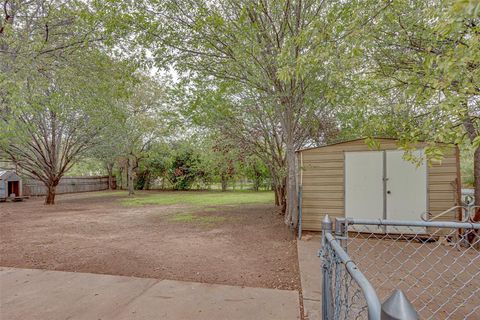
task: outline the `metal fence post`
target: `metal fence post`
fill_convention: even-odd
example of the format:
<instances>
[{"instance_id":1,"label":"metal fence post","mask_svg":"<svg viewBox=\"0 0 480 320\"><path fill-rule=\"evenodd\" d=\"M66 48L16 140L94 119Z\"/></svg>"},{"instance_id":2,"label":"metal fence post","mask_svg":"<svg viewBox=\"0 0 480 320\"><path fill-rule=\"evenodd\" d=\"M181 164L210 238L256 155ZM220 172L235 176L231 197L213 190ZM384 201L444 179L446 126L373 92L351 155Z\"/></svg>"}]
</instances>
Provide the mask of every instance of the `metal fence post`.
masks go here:
<instances>
[{"instance_id":1,"label":"metal fence post","mask_svg":"<svg viewBox=\"0 0 480 320\"><path fill-rule=\"evenodd\" d=\"M344 218L336 218L335 221L335 235L336 237L340 242L343 248L344 248L346 252L348 249L347 247L348 243L347 239L348 235L346 224L346 219Z\"/></svg>"},{"instance_id":2,"label":"metal fence post","mask_svg":"<svg viewBox=\"0 0 480 320\"><path fill-rule=\"evenodd\" d=\"M302 235L302 188L303 190L302 186L299 186L298 197L298 210L299 214L298 231L298 239L301 239Z\"/></svg>"},{"instance_id":3,"label":"metal fence post","mask_svg":"<svg viewBox=\"0 0 480 320\"><path fill-rule=\"evenodd\" d=\"M322 253L323 251L322 260L322 313L323 319L332 319L332 301L331 290L330 267L328 259L328 253L327 248L328 244L326 236L327 234L332 232L332 222L327 213L322 222Z\"/></svg>"},{"instance_id":4,"label":"metal fence post","mask_svg":"<svg viewBox=\"0 0 480 320\"><path fill-rule=\"evenodd\" d=\"M346 229L345 225L346 221L346 219L344 218L336 218L335 221L335 234L338 238L338 236L342 237L345 235Z\"/></svg>"},{"instance_id":5,"label":"metal fence post","mask_svg":"<svg viewBox=\"0 0 480 320\"><path fill-rule=\"evenodd\" d=\"M413 306L401 290L397 289L392 294L381 306L381 320L415 320L420 319L416 311Z\"/></svg>"}]
</instances>

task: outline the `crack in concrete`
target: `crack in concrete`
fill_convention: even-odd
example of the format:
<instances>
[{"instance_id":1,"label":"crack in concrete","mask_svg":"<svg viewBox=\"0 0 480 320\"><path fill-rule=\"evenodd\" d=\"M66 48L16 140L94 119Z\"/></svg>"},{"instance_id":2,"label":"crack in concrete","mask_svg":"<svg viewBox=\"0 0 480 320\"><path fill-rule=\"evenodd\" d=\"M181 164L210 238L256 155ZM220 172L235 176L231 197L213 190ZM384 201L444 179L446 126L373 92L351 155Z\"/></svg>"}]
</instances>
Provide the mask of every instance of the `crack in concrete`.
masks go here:
<instances>
[{"instance_id":1,"label":"crack in concrete","mask_svg":"<svg viewBox=\"0 0 480 320\"><path fill-rule=\"evenodd\" d=\"M143 295L154 286L164 280L156 280L156 281L149 285L136 295L129 299L123 306L123 307L118 309L117 312L113 313L112 316L115 317L119 315L125 308L131 304L136 300Z\"/></svg>"}]
</instances>

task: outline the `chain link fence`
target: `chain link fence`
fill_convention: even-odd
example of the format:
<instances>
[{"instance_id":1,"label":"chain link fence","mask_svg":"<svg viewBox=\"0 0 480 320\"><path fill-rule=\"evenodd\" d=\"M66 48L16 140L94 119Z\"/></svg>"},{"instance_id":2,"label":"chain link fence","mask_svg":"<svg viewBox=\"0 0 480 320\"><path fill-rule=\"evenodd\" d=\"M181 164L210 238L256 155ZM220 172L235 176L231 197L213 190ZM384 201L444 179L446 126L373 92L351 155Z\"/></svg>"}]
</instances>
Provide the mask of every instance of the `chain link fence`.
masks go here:
<instances>
[{"instance_id":1,"label":"chain link fence","mask_svg":"<svg viewBox=\"0 0 480 320\"><path fill-rule=\"evenodd\" d=\"M393 305L386 306L385 302L395 290L401 290L400 297L394 304L409 303L401 300L406 297L420 319L480 319L480 238L478 232L480 224L465 222L399 221L355 219L336 219L335 232L329 231L328 220L324 221L324 233L321 254L323 265L323 305L324 319L380 319L380 314ZM368 290L359 282L358 273L366 279L372 290ZM385 303L379 309L380 301ZM354 267L352 274L349 265Z\"/></svg>"},{"instance_id":2,"label":"chain link fence","mask_svg":"<svg viewBox=\"0 0 480 320\"><path fill-rule=\"evenodd\" d=\"M357 319L368 318L368 314L378 314L380 309L380 303L374 289L368 281L331 233L327 233L324 238L323 250L321 252L321 257L324 262L323 264L322 313L323 319ZM367 295L370 299L365 299Z\"/></svg>"}]
</instances>

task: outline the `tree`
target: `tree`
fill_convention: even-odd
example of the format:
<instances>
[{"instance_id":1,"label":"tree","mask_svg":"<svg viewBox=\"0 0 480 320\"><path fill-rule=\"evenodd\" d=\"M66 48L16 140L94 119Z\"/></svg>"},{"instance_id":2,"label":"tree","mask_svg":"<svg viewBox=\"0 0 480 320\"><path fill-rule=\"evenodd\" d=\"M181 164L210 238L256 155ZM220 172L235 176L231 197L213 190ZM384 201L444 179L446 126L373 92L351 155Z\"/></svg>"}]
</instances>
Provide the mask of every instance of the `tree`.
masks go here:
<instances>
[{"instance_id":1,"label":"tree","mask_svg":"<svg viewBox=\"0 0 480 320\"><path fill-rule=\"evenodd\" d=\"M23 174L40 180L46 185L48 192L45 203L54 204L56 187L64 174L95 142L101 131L109 114L114 111L110 102L123 96L133 69L130 65L111 58L106 53L107 46L100 47L100 42L112 38L107 32L110 28L111 16L106 14L115 6L100 2L88 3L81 1L48 1L44 0L24 1L4 0L2 5L4 18L0 23L0 151L22 169Z\"/></svg>"},{"instance_id":2,"label":"tree","mask_svg":"<svg viewBox=\"0 0 480 320\"><path fill-rule=\"evenodd\" d=\"M148 156L148 151L152 144L158 141L168 130L168 123L163 115L165 111L163 107L163 89L156 79L143 75L139 75L140 80L132 89L132 96L123 104L122 109L125 116L120 125L121 130L119 130L117 138L124 143L121 152L125 160L129 195L134 195L134 180L140 161Z\"/></svg>"},{"instance_id":3,"label":"tree","mask_svg":"<svg viewBox=\"0 0 480 320\"><path fill-rule=\"evenodd\" d=\"M255 91L233 82L223 81L206 81L198 78L194 83L178 91L187 93L174 95L182 98L174 103L181 106L180 110L192 125L214 132L220 135L225 143L233 144L243 155L257 157L266 166L271 182L271 186L275 193L275 204L281 207L284 213L286 206L286 163L285 142L280 120L276 111L276 106L267 98ZM295 147L297 149L306 144L311 144L315 145L325 143L336 132L334 118L328 107L324 108L318 107L309 114L308 120L304 119L300 125L302 130L298 131Z\"/></svg>"},{"instance_id":4,"label":"tree","mask_svg":"<svg viewBox=\"0 0 480 320\"><path fill-rule=\"evenodd\" d=\"M263 162L259 157L254 155L251 155L246 158L245 163L244 169L243 169L245 176L253 181L253 191L259 191L261 187L266 187L270 188L270 184L264 182L270 181L270 176L268 170Z\"/></svg>"},{"instance_id":5,"label":"tree","mask_svg":"<svg viewBox=\"0 0 480 320\"><path fill-rule=\"evenodd\" d=\"M470 144L474 147L474 180L476 205L480 205L480 32L480 4L476 1L438 0L440 1L395 1L370 25L364 42L361 46L371 71L371 96L377 96L376 101L382 108L373 108L368 126L378 131L394 131L407 149L419 140L426 140L431 142L426 150L428 158L442 158L442 151L434 142ZM480 221L480 211L474 219Z\"/></svg>"},{"instance_id":6,"label":"tree","mask_svg":"<svg viewBox=\"0 0 480 320\"><path fill-rule=\"evenodd\" d=\"M151 1L145 6L152 15L146 20L147 40L155 50L158 64L164 67L173 61L179 71L189 70L201 77L211 77L243 85L268 102L280 124L280 135L274 139L281 139L285 150L287 201L285 220L289 226L296 227L298 219L296 209L296 162L295 149L304 138L304 134L310 131L310 125L314 125L311 115L320 108L331 105L335 85L338 78L334 75L338 54L338 41L350 18L349 5L331 1L306 0L302 1L238 1L234 0L220 1Z\"/></svg>"},{"instance_id":7,"label":"tree","mask_svg":"<svg viewBox=\"0 0 480 320\"><path fill-rule=\"evenodd\" d=\"M160 178L162 179L162 187L163 189L168 169L171 162L171 152L170 147L167 143L163 142L159 143L158 142L151 145L148 149L145 158L140 162L139 167L138 177L136 185L137 189L147 190L150 189L152 183L155 179Z\"/></svg>"},{"instance_id":8,"label":"tree","mask_svg":"<svg viewBox=\"0 0 480 320\"><path fill-rule=\"evenodd\" d=\"M93 158L99 160L102 164L107 173L109 190L113 190L114 186L113 182L114 172L114 168L119 158L123 155L122 151L125 145L122 133L123 133L122 128L123 121L127 116L121 108L116 108L117 114L112 117L105 124L96 143L92 147L89 152L89 155ZM125 103L121 100L115 103Z\"/></svg>"},{"instance_id":9,"label":"tree","mask_svg":"<svg viewBox=\"0 0 480 320\"><path fill-rule=\"evenodd\" d=\"M43 182L48 190L45 204L54 204L55 198L55 190L62 177L81 156L86 155L86 151L94 145L106 122L111 119L108 115L116 112L111 109L110 101L124 93L123 80L116 83L111 81L111 76L115 73L119 80L128 78L120 66L118 70L110 59L101 54L90 54L80 56L79 65L69 65L49 73L49 79L28 79L28 86L25 91L23 99L4 108L0 118L2 125L1 134L8 137L8 143L2 146L2 151L17 165L22 169L24 174ZM92 63L88 65L82 60L86 58Z\"/></svg>"},{"instance_id":10,"label":"tree","mask_svg":"<svg viewBox=\"0 0 480 320\"><path fill-rule=\"evenodd\" d=\"M200 159L200 155L195 148L186 141L179 141L173 144L174 149L172 161L168 172L168 176L174 190L189 190L199 175Z\"/></svg>"},{"instance_id":11,"label":"tree","mask_svg":"<svg viewBox=\"0 0 480 320\"><path fill-rule=\"evenodd\" d=\"M227 137L221 134L217 134L213 133L206 138L204 142L204 149L201 153L201 164L202 170L200 171L207 173L207 175L216 177L221 185L221 189L223 192L227 191L229 181L235 178L238 170L241 166L242 158L240 150L236 148L236 144Z\"/></svg>"}]
</instances>

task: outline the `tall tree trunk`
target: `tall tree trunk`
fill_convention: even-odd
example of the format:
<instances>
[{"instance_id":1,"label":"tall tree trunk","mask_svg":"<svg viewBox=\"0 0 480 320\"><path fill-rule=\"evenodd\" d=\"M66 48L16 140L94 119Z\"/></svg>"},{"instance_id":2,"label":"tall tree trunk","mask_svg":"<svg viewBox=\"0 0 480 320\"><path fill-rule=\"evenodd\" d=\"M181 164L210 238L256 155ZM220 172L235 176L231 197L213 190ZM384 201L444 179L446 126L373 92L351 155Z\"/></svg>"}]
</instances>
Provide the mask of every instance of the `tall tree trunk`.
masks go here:
<instances>
[{"instance_id":1,"label":"tall tree trunk","mask_svg":"<svg viewBox=\"0 0 480 320\"><path fill-rule=\"evenodd\" d=\"M148 173L147 174L145 177L145 181L143 189L146 190L150 190L151 180L151 175L152 174Z\"/></svg>"},{"instance_id":2,"label":"tall tree trunk","mask_svg":"<svg viewBox=\"0 0 480 320\"><path fill-rule=\"evenodd\" d=\"M227 178L226 180L225 174L222 174L221 177L221 188L222 192L223 192L227 191L228 183Z\"/></svg>"},{"instance_id":3,"label":"tall tree trunk","mask_svg":"<svg viewBox=\"0 0 480 320\"><path fill-rule=\"evenodd\" d=\"M474 157L473 161L474 167L474 189L475 205L478 206L480 205L480 148L476 148L474 152ZM464 121L464 126L469 137L471 142L473 143L475 138L479 136L471 116ZM474 244L477 248L480 244L478 237L480 237L480 233L478 229L470 231L466 236L467 239L470 244ZM469 218L475 222L480 222L480 211L478 208L473 216Z\"/></svg>"},{"instance_id":4,"label":"tall tree trunk","mask_svg":"<svg viewBox=\"0 0 480 320\"><path fill-rule=\"evenodd\" d=\"M258 176L256 176L254 181L253 190L257 192L259 191L260 185L260 177Z\"/></svg>"},{"instance_id":5,"label":"tall tree trunk","mask_svg":"<svg viewBox=\"0 0 480 320\"><path fill-rule=\"evenodd\" d=\"M275 194L275 205L281 207L282 212L285 212L286 208L286 189L284 185L282 186L276 186L274 190Z\"/></svg>"},{"instance_id":6,"label":"tall tree trunk","mask_svg":"<svg viewBox=\"0 0 480 320\"><path fill-rule=\"evenodd\" d=\"M125 176L123 180L124 180L124 186L123 184L122 189L128 190L129 178L128 163L128 159L125 163L124 168L124 174Z\"/></svg>"},{"instance_id":7,"label":"tall tree trunk","mask_svg":"<svg viewBox=\"0 0 480 320\"><path fill-rule=\"evenodd\" d=\"M275 187L272 185L271 187L274 192L275 198L275 206L279 206L281 205L280 198L280 194L276 187Z\"/></svg>"},{"instance_id":8,"label":"tall tree trunk","mask_svg":"<svg viewBox=\"0 0 480 320\"><path fill-rule=\"evenodd\" d=\"M297 197L296 186L296 156L294 146L293 138L293 134L286 133L286 148L287 170L286 201L285 222L288 225L292 228L296 228L298 223Z\"/></svg>"},{"instance_id":9,"label":"tall tree trunk","mask_svg":"<svg viewBox=\"0 0 480 320\"><path fill-rule=\"evenodd\" d=\"M133 160L129 158L127 161L128 170L127 171L128 177L127 182L128 180L128 194L129 196L134 194L133 173Z\"/></svg>"},{"instance_id":10,"label":"tall tree trunk","mask_svg":"<svg viewBox=\"0 0 480 320\"><path fill-rule=\"evenodd\" d=\"M123 190L123 168L121 165L119 168L119 175L120 181L119 186L120 184L120 189Z\"/></svg>"},{"instance_id":11,"label":"tall tree trunk","mask_svg":"<svg viewBox=\"0 0 480 320\"><path fill-rule=\"evenodd\" d=\"M47 193L44 204L47 205L53 205L55 204L56 188L57 184L58 186L59 180L58 182L56 178L55 180L49 181L46 184L47 189Z\"/></svg>"},{"instance_id":12,"label":"tall tree trunk","mask_svg":"<svg viewBox=\"0 0 480 320\"><path fill-rule=\"evenodd\" d=\"M480 207L480 148L476 148L474 152L474 157L473 161L474 167L474 189L475 205ZM474 121L472 117L467 117L464 122L464 127L466 131L471 142L473 143L475 139L478 135L478 132L474 124ZM480 209L473 217L474 221L480 221ZM465 107L468 108L467 104L465 102Z\"/></svg>"},{"instance_id":13,"label":"tall tree trunk","mask_svg":"<svg viewBox=\"0 0 480 320\"><path fill-rule=\"evenodd\" d=\"M261 174L259 170L258 170L256 166L255 165L253 169L254 171L254 181L253 190L255 191L259 191L260 186L261 182Z\"/></svg>"},{"instance_id":14,"label":"tall tree trunk","mask_svg":"<svg viewBox=\"0 0 480 320\"><path fill-rule=\"evenodd\" d=\"M107 163L106 167L108 175L108 188L109 190L113 190L114 189L113 178L113 168L114 164L112 163Z\"/></svg>"},{"instance_id":15,"label":"tall tree trunk","mask_svg":"<svg viewBox=\"0 0 480 320\"><path fill-rule=\"evenodd\" d=\"M474 166L474 188L475 206L480 206L480 148L477 148L474 153L474 160L473 158ZM480 229L473 229L466 234L466 238L468 242L476 248L480 248L480 239L479 241L480 233ZM472 222L480 222L480 208L477 208L474 214L470 218Z\"/></svg>"},{"instance_id":16,"label":"tall tree trunk","mask_svg":"<svg viewBox=\"0 0 480 320\"><path fill-rule=\"evenodd\" d=\"M474 153L474 160L473 158L474 168L473 172L474 176L474 190L475 204L476 206L480 206L480 148L477 148ZM480 220L480 210L477 210L473 218L474 222L479 222Z\"/></svg>"}]
</instances>

